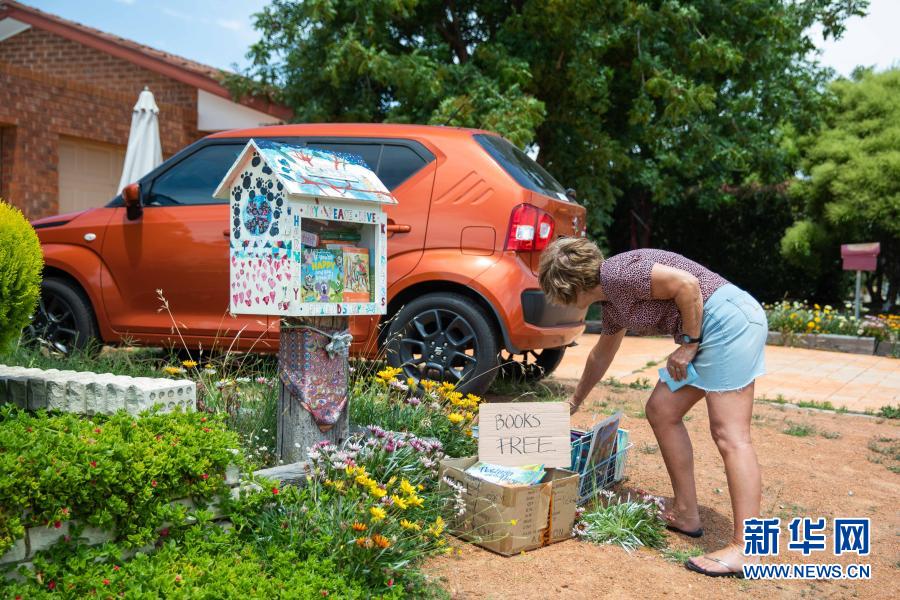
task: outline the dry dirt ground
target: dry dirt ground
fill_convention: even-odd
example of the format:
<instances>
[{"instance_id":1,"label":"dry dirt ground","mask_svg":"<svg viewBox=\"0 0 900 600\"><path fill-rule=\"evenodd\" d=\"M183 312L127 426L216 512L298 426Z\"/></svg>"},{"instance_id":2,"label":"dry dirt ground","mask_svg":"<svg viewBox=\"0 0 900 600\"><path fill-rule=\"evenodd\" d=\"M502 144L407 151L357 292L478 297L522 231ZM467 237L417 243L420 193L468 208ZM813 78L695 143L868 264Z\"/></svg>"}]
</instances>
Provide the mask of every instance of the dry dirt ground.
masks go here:
<instances>
[{"instance_id":1,"label":"dry dirt ground","mask_svg":"<svg viewBox=\"0 0 900 600\"><path fill-rule=\"evenodd\" d=\"M751 581L707 578L687 571L681 564L667 560L661 551L643 548L630 554L619 548L572 540L508 558L459 542L461 554L429 560L426 571L439 578L453 599L634 598L816 598L900 598L900 422L855 415L790 408L757 401L753 419L753 437L763 472L763 515L782 517L781 556L769 562L866 563L873 565L871 581ZM663 462L642 408L651 391L599 385L573 419L573 426L586 427L618 409L626 415L622 426L630 431L633 444L623 489L640 488L670 499L671 491ZM694 444L698 491L705 534L699 541L668 533L669 548L714 550L724 544L730 535L730 507L722 461L709 435L705 404L701 402L690 412L686 423ZM872 548L870 557L835 557L828 551L804 559L799 552L787 551L787 524L794 516L826 517L830 528L832 517L871 517ZM807 435L790 435L784 431L793 427L793 432Z\"/></svg>"}]
</instances>

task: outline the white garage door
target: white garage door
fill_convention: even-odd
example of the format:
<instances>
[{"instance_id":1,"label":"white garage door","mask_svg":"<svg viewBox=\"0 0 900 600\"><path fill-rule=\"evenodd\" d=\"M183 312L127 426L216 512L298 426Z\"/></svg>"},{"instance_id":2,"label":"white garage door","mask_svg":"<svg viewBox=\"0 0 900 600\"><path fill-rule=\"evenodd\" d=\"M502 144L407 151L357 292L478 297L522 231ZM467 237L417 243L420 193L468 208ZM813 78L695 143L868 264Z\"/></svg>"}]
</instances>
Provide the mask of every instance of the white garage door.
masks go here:
<instances>
[{"instance_id":1,"label":"white garage door","mask_svg":"<svg viewBox=\"0 0 900 600\"><path fill-rule=\"evenodd\" d=\"M117 187L122 173L125 151L125 147L105 144L74 138L61 137L59 144L59 212L64 213L102 206L109 202L117 193Z\"/></svg>"}]
</instances>

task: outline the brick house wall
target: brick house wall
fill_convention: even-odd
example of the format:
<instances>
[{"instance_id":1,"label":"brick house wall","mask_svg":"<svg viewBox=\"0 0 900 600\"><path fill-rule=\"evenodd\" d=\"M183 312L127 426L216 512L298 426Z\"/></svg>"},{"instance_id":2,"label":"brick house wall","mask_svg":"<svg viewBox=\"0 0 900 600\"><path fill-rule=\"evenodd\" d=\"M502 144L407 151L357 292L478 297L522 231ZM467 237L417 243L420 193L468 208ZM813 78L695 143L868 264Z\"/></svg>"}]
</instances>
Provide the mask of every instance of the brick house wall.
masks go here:
<instances>
[{"instance_id":1,"label":"brick house wall","mask_svg":"<svg viewBox=\"0 0 900 600\"><path fill-rule=\"evenodd\" d=\"M0 43L0 197L21 208L29 219L58 213L58 146L60 135L122 146L127 144L133 106L145 85L152 90L159 108L160 134L164 158L203 136L197 129L197 88L166 77L119 58L37 28L31 28Z\"/></svg>"}]
</instances>

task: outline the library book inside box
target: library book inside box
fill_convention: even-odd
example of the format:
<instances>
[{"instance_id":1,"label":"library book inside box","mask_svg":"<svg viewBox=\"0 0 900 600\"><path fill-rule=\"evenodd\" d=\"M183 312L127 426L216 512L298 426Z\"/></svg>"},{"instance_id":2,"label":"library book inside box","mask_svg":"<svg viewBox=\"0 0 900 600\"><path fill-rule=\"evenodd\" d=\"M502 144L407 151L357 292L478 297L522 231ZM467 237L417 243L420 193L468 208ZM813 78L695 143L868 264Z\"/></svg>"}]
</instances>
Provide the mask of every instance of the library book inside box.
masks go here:
<instances>
[{"instance_id":1,"label":"library book inside box","mask_svg":"<svg viewBox=\"0 0 900 600\"><path fill-rule=\"evenodd\" d=\"M238 157L214 193L214 197L230 201L230 307L232 314L251 314L290 317L344 316L385 314L386 305L386 215L382 207L397 202L359 156L311 149L303 146L252 138Z\"/></svg>"}]
</instances>

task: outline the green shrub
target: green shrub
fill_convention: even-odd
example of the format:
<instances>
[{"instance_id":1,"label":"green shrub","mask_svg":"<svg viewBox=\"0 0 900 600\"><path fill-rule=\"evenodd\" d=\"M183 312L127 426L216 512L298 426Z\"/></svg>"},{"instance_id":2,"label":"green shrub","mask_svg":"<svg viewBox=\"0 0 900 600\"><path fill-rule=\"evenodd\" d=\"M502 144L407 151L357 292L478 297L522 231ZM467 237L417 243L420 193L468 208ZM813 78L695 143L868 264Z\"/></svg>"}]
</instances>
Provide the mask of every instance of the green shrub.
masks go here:
<instances>
[{"instance_id":1,"label":"green shrub","mask_svg":"<svg viewBox=\"0 0 900 600\"><path fill-rule=\"evenodd\" d=\"M40 284L43 259L40 243L34 230L19 210L0 199L0 348L4 348L19 337L21 331L27 324L37 305L40 292Z\"/></svg>"},{"instance_id":2,"label":"green shrub","mask_svg":"<svg viewBox=\"0 0 900 600\"><path fill-rule=\"evenodd\" d=\"M48 597L89 598L122 597L130 599L213 599L286 598L307 599L324 597L352 600L368 598L401 598L404 594L399 585L375 597L361 581L348 578L332 560L323 556L301 559L288 549L272 549L265 561L253 546L211 524L203 524L187 529L182 537L172 537L151 554L138 554L128 562L120 559L121 549L116 543L94 548L81 546L62 553L59 546L34 560L35 571L22 570L26 580L21 583L8 583L5 597L40 598Z\"/></svg>"},{"instance_id":3,"label":"green shrub","mask_svg":"<svg viewBox=\"0 0 900 600\"><path fill-rule=\"evenodd\" d=\"M241 460L228 449L237 447L236 435L226 430L222 418L199 413L151 415L136 419L123 411L108 418L95 416L91 421L67 414L51 416L44 412L30 414L8 406L0 408L0 511L0 555L22 534L23 527L38 526L56 527L71 519L116 533L127 545L140 546L156 538L156 531L166 521L177 523L184 517L185 507L169 505L171 500L188 497L203 503L224 491L224 471L229 463Z\"/></svg>"}]
</instances>

